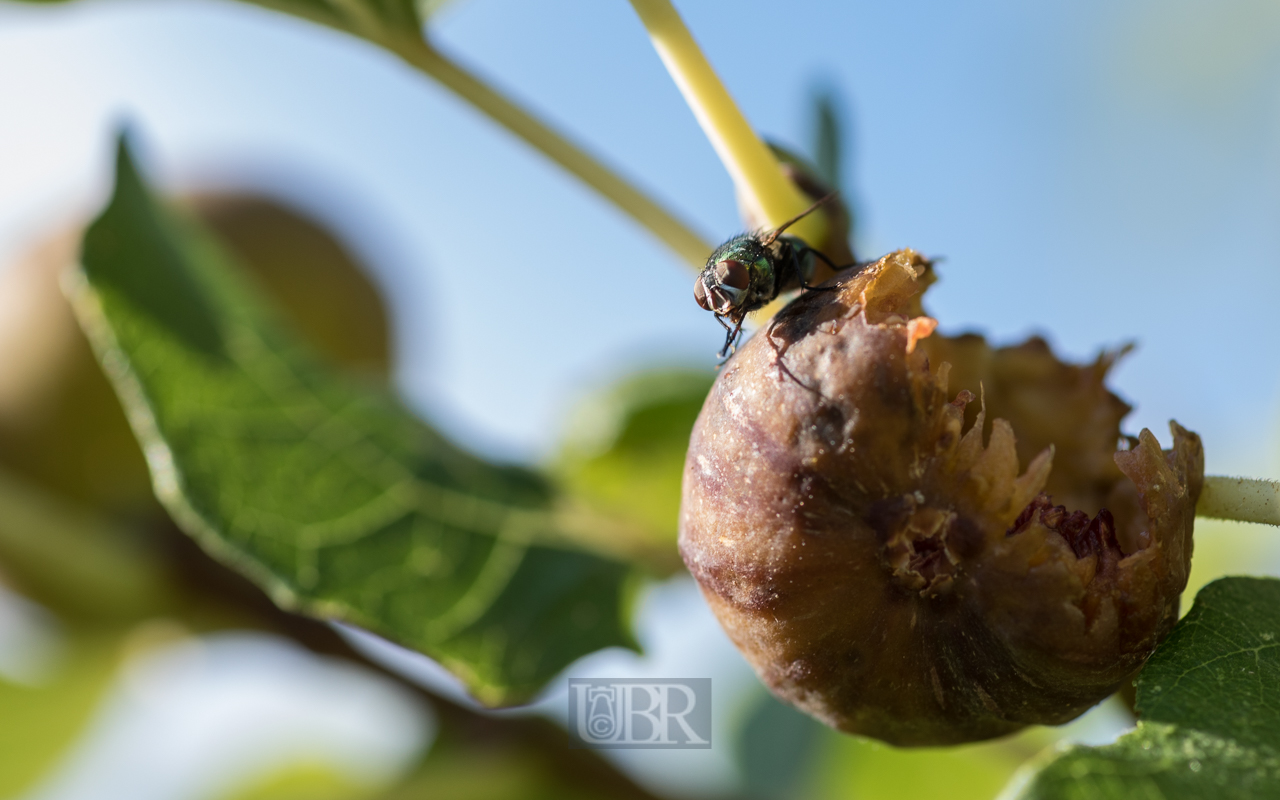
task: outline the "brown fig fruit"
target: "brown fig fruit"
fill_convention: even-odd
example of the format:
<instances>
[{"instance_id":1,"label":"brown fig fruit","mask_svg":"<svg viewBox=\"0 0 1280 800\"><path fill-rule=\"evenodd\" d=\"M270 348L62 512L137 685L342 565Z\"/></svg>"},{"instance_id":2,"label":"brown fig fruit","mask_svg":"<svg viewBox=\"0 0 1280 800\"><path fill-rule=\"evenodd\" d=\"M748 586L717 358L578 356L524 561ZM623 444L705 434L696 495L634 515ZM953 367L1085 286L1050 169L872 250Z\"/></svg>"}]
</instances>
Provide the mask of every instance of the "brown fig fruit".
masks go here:
<instances>
[{"instance_id":1,"label":"brown fig fruit","mask_svg":"<svg viewBox=\"0 0 1280 800\"><path fill-rule=\"evenodd\" d=\"M951 744L1000 736L1026 725L1068 722L1113 692L1137 671L1173 625L1189 570L1194 510L1204 477L1200 438L1172 422L1173 448L1164 452L1147 429L1137 439L1120 436L1119 422L1129 408L1103 385L1113 353L1088 366L1063 365L1038 338L1016 347L992 350L979 336L933 336L936 322L923 314L919 298L934 276L929 262L909 250L833 280L836 291L807 291L757 334L724 367L695 425L685 468L680 537L681 554L726 631L775 694L833 727L903 746Z\"/></svg>"}]
</instances>

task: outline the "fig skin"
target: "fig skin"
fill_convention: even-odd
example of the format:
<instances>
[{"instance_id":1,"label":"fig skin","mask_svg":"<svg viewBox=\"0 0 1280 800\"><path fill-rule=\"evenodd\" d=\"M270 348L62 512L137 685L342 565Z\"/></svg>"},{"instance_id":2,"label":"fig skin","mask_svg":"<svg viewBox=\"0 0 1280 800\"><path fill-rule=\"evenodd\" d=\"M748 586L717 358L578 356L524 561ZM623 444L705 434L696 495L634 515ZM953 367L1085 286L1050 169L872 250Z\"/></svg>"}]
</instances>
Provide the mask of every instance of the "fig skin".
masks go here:
<instances>
[{"instance_id":1,"label":"fig skin","mask_svg":"<svg viewBox=\"0 0 1280 800\"><path fill-rule=\"evenodd\" d=\"M860 272L837 275L838 291L807 291L751 339L723 368L695 425L686 462L680 528L680 553L726 631L774 694L838 729L906 747L951 744L997 737L1030 724L1063 724L1106 697L1136 672L1173 625L1190 566L1194 512L1204 476L1200 438L1172 422L1173 449L1164 452L1150 431L1122 440L1118 424L1129 408L1102 383L1114 354L1085 367L1059 363L1041 340L995 351L974 335L950 339L932 334L937 322L923 315L919 298L934 276L929 262L907 249L887 256ZM987 412L999 412L984 442Z\"/></svg>"}]
</instances>

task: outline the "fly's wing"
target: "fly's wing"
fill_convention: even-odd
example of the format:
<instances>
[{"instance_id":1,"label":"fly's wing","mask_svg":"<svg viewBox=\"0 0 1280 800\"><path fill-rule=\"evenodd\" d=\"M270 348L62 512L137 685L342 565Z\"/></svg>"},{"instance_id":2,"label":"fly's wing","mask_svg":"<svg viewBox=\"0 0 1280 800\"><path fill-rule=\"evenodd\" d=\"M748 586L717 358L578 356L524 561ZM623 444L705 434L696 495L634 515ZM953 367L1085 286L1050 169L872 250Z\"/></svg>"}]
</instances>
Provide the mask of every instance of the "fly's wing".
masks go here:
<instances>
[{"instance_id":1,"label":"fly's wing","mask_svg":"<svg viewBox=\"0 0 1280 800\"><path fill-rule=\"evenodd\" d=\"M781 236L772 246L775 252L774 262L775 286L771 300L781 293L799 289L809 284L815 269L815 261L812 250L800 240L790 236Z\"/></svg>"}]
</instances>

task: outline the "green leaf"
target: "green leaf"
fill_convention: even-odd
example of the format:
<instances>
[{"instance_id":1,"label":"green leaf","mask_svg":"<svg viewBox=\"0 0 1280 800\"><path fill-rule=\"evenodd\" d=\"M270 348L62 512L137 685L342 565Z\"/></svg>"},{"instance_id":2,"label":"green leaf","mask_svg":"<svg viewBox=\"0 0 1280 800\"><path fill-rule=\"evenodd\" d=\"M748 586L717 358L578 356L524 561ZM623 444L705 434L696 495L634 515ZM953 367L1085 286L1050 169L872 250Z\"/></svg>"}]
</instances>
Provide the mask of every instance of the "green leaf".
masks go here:
<instances>
[{"instance_id":1,"label":"green leaf","mask_svg":"<svg viewBox=\"0 0 1280 800\"><path fill-rule=\"evenodd\" d=\"M1189 726L1208 733L1231 738L1246 746L1280 747L1280 579L1229 578L1214 582L1200 592L1194 605L1138 679L1137 712L1143 720Z\"/></svg>"},{"instance_id":2,"label":"green leaf","mask_svg":"<svg viewBox=\"0 0 1280 800\"><path fill-rule=\"evenodd\" d=\"M167 582L160 559L126 528L69 504L62 498L0 470L0 566L7 581L23 593L63 617L82 623L87 621L115 625L169 611L173 602L172 586Z\"/></svg>"},{"instance_id":3,"label":"green leaf","mask_svg":"<svg viewBox=\"0 0 1280 800\"><path fill-rule=\"evenodd\" d=\"M663 368L636 373L586 400L572 415L573 425L552 469L566 492L596 511L632 522L635 539L630 550L653 569L666 574L679 568L676 543L683 469L691 431L716 375L709 370Z\"/></svg>"},{"instance_id":4,"label":"green leaf","mask_svg":"<svg viewBox=\"0 0 1280 800\"><path fill-rule=\"evenodd\" d=\"M124 639L112 628L92 631L76 630L62 640L63 648L55 668L36 685L17 684L0 677L0 754L0 797L8 798L22 796L56 766L83 733L110 687L123 654Z\"/></svg>"},{"instance_id":5,"label":"green leaf","mask_svg":"<svg viewBox=\"0 0 1280 800\"><path fill-rule=\"evenodd\" d=\"M812 796L828 798L850 798L874 800L990 800L1015 772L1026 755L1021 737L998 741L939 748L895 748L867 738L834 735L827 738L819 752L820 759L814 771L818 790Z\"/></svg>"},{"instance_id":6,"label":"green leaf","mask_svg":"<svg viewBox=\"0 0 1280 800\"><path fill-rule=\"evenodd\" d=\"M455 0L244 0L248 2L306 19L384 44L399 38L421 38L424 21ZM29 3L50 5L68 2L68 0L24 0Z\"/></svg>"},{"instance_id":7,"label":"green leaf","mask_svg":"<svg viewBox=\"0 0 1280 800\"><path fill-rule=\"evenodd\" d=\"M221 800L365 800L377 796L379 787L360 781L330 764L307 761L302 760L288 764L264 775L256 775L231 790Z\"/></svg>"},{"instance_id":8,"label":"green leaf","mask_svg":"<svg viewBox=\"0 0 1280 800\"><path fill-rule=\"evenodd\" d=\"M424 23L443 8L457 0L243 0L357 35L395 51L406 42L421 43Z\"/></svg>"},{"instance_id":9,"label":"green leaf","mask_svg":"<svg viewBox=\"0 0 1280 800\"><path fill-rule=\"evenodd\" d=\"M415 0L245 0L255 4L300 17L351 33L376 42L383 42L401 36L420 37L424 18Z\"/></svg>"},{"instance_id":10,"label":"green leaf","mask_svg":"<svg viewBox=\"0 0 1280 800\"><path fill-rule=\"evenodd\" d=\"M283 330L229 258L201 229L161 207L145 188L122 142L114 197L85 235L81 273L68 286L73 304L146 452L158 497L173 516L208 552L261 584L280 604L365 626L430 655L461 678L484 703L501 704L525 700L574 659L605 646L634 646L624 621L631 571L621 563L568 547L551 490L534 472L490 464L456 447L377 388L333 372Z\"/></svg>"},{"instance_id":11,"label":"green leaf","mask_svg":"<svg viewBox=\"0 0 1280 800\"><path fill-rule=\"evenodd\" d=\"M818 176L829 186L839 190L841 183L841 173L843 166L841 125L834 90L828 88L817 91L814 96L812 129L814 162Z\"/></svg>"},{"instance_id":12,"label":"green leaf","mask_svg":"<svg viewBox=\"0 0 1280 800\"><path fill-rule=\"evenodd\" d=\"M1107 747L1072 747L1043 767L1019 796L1039 800L1162 798L1166 800L1235 799L1280 797L1280 581L1271 579L1225 578L1206 586L1197 596L1195 605L1153 656L1137 681L1137 710L1141 720L1136 730Z\"/></svg>"},{"instance_id":13,"label":"green leaf","mask_svg":"<svg viewBox=\"0 0 1280 800\"><path fill-rule=\"evenodd\" d=\"M742 723L738 726L732 752L737 769L742 778L744 798L776 798L797 796L814 770L815 764L824 747L835 734L815 719L760 689Z\"/></svg>"}]
</instances>

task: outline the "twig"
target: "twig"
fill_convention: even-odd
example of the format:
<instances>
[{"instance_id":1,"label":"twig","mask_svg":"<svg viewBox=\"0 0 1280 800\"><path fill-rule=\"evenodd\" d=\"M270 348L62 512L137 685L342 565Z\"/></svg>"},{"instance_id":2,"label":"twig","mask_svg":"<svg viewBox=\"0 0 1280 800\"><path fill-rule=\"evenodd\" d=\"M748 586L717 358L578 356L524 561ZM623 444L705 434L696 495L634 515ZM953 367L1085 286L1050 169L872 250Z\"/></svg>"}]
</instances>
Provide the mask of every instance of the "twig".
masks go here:
<instances>
[{"instance_id":1,"label":"twig","mask_svg":"<svg viewBox=\"0 0 1280 800\"><path fill-rule=\"evenodd\" d=\"M755 133L712 68L669 0L631 0L632 5L648 32L655 48L730 175L738 191L754 217L774 227L801 213L811 202L786 178L776 157ZM828 223L825 214L814 213L799 222L788 232L808 242L822 241Z\"/></svg>"},{"instance_id":2,"label":"twig","mask_svg":"<svg viewBox=\"0 0 1280 800\"><path fill-rule=\"evenodd\" d=\"M481 112L577 177L651 232L695 269L701 269L713 247L663 207L572 142L422 39L407 37L384 37L381 42L414 68L430 76Z\"/></svg>"},{"instance_id":3,"label":"twig","mask_svg":"<svg viewBox=\"0 0 1280 800\"><path fill-rule=\"evenodd\" d=\"M1247 522L1261 523L1280 526L1280 482L1259 479L1218 476L1206 476L1203 489L1196 508L1198 516Z\"/></svg>"}]
</instances>

